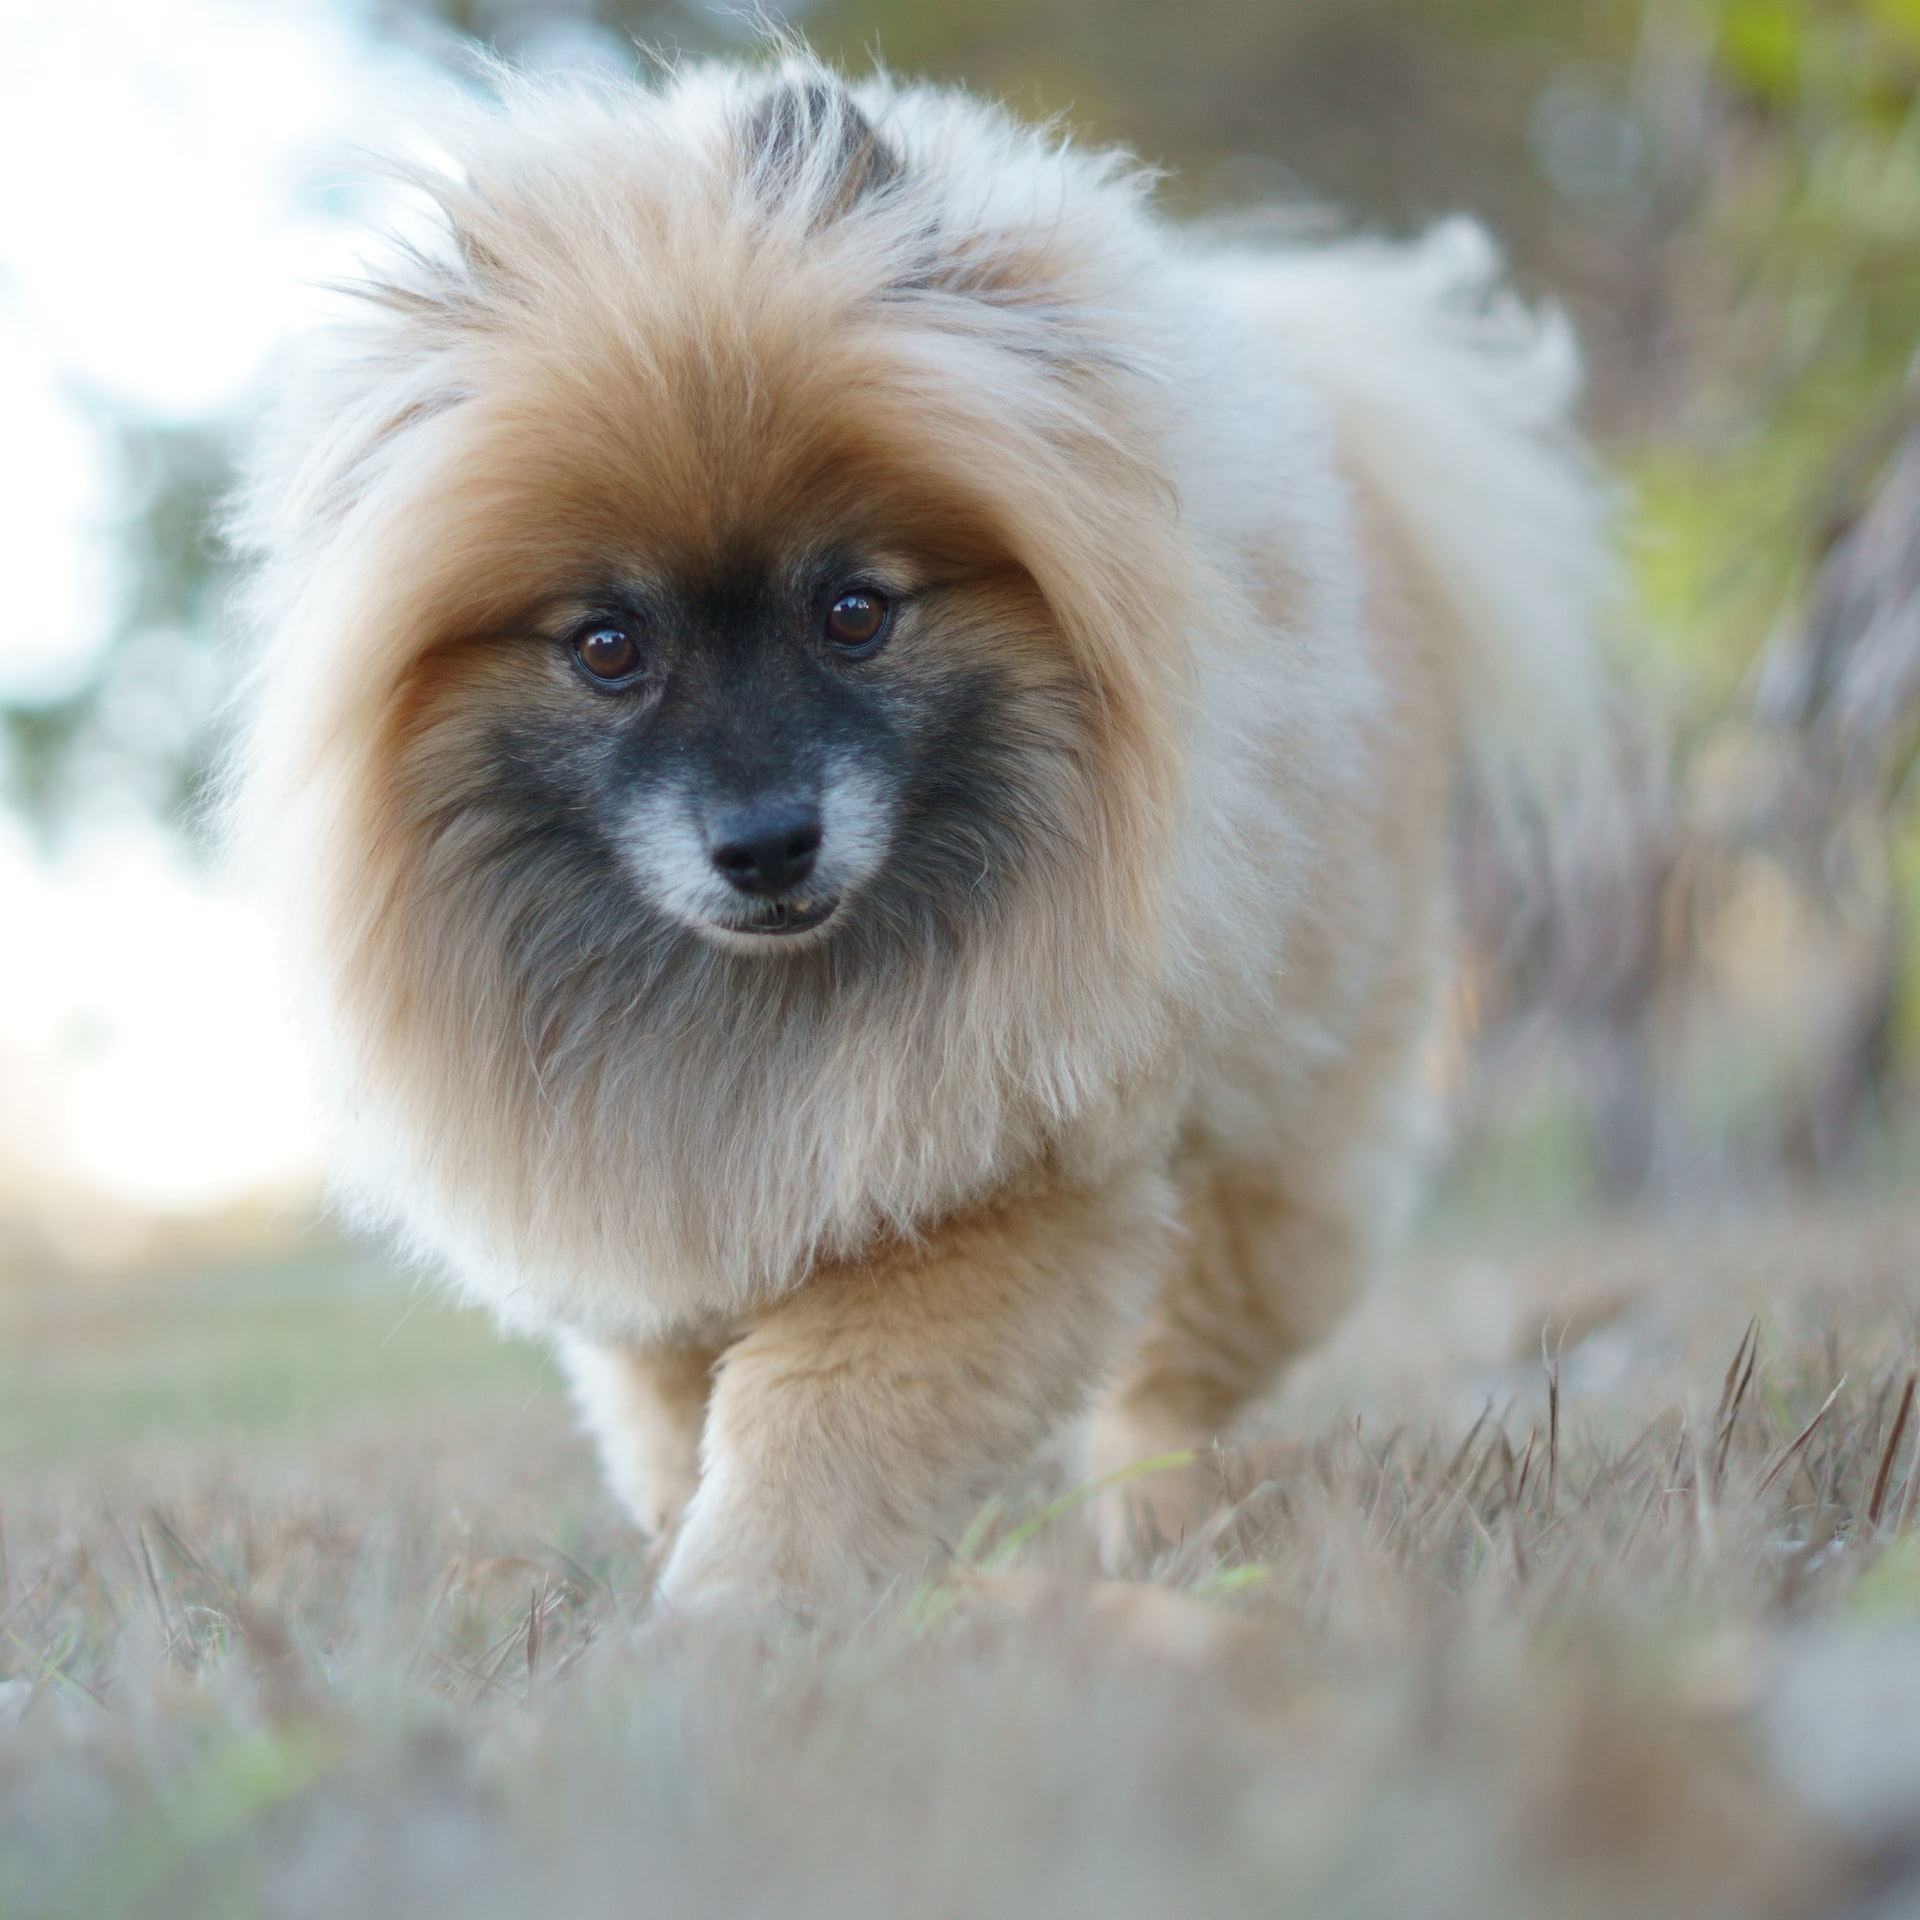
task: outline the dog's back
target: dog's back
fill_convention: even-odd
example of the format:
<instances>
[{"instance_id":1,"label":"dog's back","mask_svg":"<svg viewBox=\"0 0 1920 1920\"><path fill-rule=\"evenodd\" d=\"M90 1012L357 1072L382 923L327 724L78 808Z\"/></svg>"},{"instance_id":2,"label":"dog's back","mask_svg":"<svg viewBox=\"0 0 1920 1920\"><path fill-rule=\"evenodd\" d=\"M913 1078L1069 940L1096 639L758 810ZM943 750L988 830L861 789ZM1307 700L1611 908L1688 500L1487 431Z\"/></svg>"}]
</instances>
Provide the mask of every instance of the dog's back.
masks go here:
<instances>
[{"instance_id":1,"label":"dog's back","mask_svg":"<svg viewBox=\"0 0 1920 1920\"><path fill-rule=\"evenodd\" d=\"M1578 358L1563 321L1529 313L1499 286L1493 247L1470 222L1452 221L1419 242L1211 251L1198 262L1224 306L1303 389L1270 396L1290 458L1319 464L1293 477L1331 516L1303 539L1298 504L1289 504L1266 552L1241 559L1272 605L1266 673L1202 645L1201 678L1216 677L1194 781L1225 764L1215 818L1196 818L1191 833L1233 832L1247 855L1244 889L1275 901L1271 918L1242 934L1263 972L1250 996L1218 982L1227 1015L1202 1047L1177 1159L1185 1237L1140 1349L1096 1424L1096 1464L1103 1472L1203 1445L1325 1331L1368 1280L1416 1188L1429 1103L1419 1068L1450 965L1449 841L1461 787L1469 782L1520 850L1591 826L1608 804L1602 630L1614 591L1607 500L1571 430ZM1171 1538L1208 1508L1217 1494L1208 1469L1161 1472L1112 1505L1110 1546L1148 1520ZM1321 405L1323 437L1302 439L1292 416ZM1193 910L1218 926L1246 905L1212 900Z\"/></svg>"}]
</instances>

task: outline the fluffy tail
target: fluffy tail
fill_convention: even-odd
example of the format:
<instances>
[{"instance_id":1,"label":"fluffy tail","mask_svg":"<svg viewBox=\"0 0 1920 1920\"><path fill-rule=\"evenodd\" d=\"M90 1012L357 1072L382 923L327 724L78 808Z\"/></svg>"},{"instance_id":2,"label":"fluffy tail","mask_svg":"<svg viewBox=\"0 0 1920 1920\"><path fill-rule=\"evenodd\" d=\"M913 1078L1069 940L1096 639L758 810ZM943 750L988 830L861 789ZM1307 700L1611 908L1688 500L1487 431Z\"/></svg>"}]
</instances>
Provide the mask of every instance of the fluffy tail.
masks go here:
<instances>
[{"instance_id":1,"label":"fluffy tail","mask_svg":"<svg viewBox=\"0 0 1920 1920\"><path fill-rule=\"evenodd\" d=\"M1570 814L1590 815L1606 805L1609 757L1602 636L1619 600L1610 529L1613 504L1570 429L1580 367L1570 328L1558 313L1533 314L1499 286L1499 255L1477 225L1453 219L1410 247L1358 242L1283 254L1264 263L1255 300L1297 371L1334 404L1346 455L1391 515L1448 622L1454 703L1472 768L1498 818L1565 825Z\"/></svg>"}]
</instances>

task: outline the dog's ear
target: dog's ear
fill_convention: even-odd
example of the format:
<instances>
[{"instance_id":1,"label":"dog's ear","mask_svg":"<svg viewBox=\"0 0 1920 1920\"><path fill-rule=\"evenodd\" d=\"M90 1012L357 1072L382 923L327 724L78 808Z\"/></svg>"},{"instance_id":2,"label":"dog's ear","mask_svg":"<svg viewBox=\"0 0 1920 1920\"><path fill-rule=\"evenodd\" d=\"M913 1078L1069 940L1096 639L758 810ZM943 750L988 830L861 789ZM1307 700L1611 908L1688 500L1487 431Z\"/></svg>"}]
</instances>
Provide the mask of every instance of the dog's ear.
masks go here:
<instances>
[{"instance_id":1,"label":"dog's ear","mask_svg":"<svg viewBox=\"0 0 1920 1920\"><path fill-rule=\"evenodd\" d=\"M769 201L799 200L811 207L814 225L823 226L846 215L863 199L885 189L902 172L902 163L842 86L816 76L780 80L755 102L743 130L742 149L747 176Z\"/></svg>"}]
</instances>

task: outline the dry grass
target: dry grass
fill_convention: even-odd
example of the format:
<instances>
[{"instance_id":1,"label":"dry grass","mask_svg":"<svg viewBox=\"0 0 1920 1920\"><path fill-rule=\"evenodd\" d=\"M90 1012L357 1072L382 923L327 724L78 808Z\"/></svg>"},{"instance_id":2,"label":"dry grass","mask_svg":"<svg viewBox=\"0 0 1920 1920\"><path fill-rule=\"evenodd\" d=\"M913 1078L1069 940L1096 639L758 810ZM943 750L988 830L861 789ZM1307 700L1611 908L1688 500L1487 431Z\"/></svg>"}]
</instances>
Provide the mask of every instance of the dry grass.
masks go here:
<instances>
[{"instance_id":1,"label":"dry grass","mask_svg":"<svg viewBox=\"0 0 1920 1920\"><path fill-rule=\"evenodd\" d=\"M73 1463L0 1453L0 1911L23 1915L619 1914L1524 1916L1910 1914L1920 1910L1920 1421L1914 1402L1920 1209L1884 1202L1703 1229L1597 1229L1499 1261L1430 1253L1289 1386L1251 1446L1221 1461L1229 1503L1199 1538L1143 1545L1134 1583L1096 1580L1074 1497L1045 1476L983 1516L941 1577L849 1629L695 1633L649 1615L645 1551L615 1525L555 1397L496 1380L407 1409L399 1388L315 1430L165 1451L148 1431ZM58 1393L62 1355L42 1342L37 1393Z\"/></svg>"}]
</instances>

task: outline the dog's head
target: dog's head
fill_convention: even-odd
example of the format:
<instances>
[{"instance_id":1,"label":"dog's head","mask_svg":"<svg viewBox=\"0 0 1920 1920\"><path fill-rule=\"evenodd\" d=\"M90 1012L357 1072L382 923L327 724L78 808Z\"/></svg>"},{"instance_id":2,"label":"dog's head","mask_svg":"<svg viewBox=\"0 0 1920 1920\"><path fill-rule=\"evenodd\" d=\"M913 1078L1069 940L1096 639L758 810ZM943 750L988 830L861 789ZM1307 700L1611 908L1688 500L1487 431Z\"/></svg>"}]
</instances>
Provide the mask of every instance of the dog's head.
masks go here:
<instances>
[{"instance_id":1,"label":"dog's head","mask_svg":"<svg viewBox=\"0 0 1920 1920\"><path fill-rule=\"evenodd\" d=\"M517 139L480 153L464 182L437 181L454 245L383 288L385 344L296 482L296 518L268 536L309 562L299 590L325 664L276 670L283 706L356 713L334 736L367 751L355 783L380 803L362 833L408 841L434 887L525 898L542 868L553 909L655 950L673 933L744 955L962 933L1036 871L1127 860L1144 850L1168 740L1181 608L1141 608L1137 573L1168 518L1138 431L1112 397L1134 374L1071 293L1072 233L982 224L938 164L897 150L840 85L809 69L720 93L700 117L649 96L571 128L525 123L556 104L521 102Z\"/></svg>"},{"instance_id":2,"label":"dog's head","mask_svg":"<svg viewBox=\"0 0 1920 1920\"><path fill-rule=\"evenodd\" d=\"M285 914L313 965L356 1099L395 1120L458 1210L481 1203L503 1245L564 1214L612 1271L648 1236L734 1247L726 1261L777 1265L879 1216L905 1223L971 1189L1022 1109L1030 1135L1142 1057L1168 943L1162 902L1183 774L1186 630L1207 603L1166 484L1144 285L1162 258L1128 174L954 97L847 88L800 58L773 75L694 71L660 92L522 87L445 135L460 169L421 178L445 216L441 240L404 255L302 384L250 496L263 662L237 811L278 868ZM779 1113L784 1129L743 1145L743 1116Z\"/></svg>"}]
</instances>

